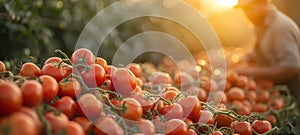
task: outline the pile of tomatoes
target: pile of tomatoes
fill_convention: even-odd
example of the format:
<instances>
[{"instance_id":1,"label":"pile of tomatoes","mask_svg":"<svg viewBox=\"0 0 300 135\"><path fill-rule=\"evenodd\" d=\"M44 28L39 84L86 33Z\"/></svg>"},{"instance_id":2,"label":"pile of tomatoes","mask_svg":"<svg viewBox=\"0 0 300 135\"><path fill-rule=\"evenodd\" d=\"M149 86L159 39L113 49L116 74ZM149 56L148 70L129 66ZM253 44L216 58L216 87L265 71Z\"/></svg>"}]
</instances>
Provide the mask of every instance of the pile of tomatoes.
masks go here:
<instances>
[{"instance_id":1,"label":"pile of tomatoes","mask_svg":"<svg viewBox=\"0 0 300 135\"><path fill-rule=\"evenodd\" d=\"M0 60L0 135L37 135L42 134L82 135L86 134L97 135L109 134L114 135L128 134L133 135L151 135L155 134L182 135L207 134L211 135L234 134L246 135L259 134L277 134L281 125L278 118L281 111L286 109L290 103L287 103L288 94L283 96L281 89L273 86L272 82L266 81L255 81L248 77L232 73L228 74L225 80L217 80L209 78L200 70L181 71L174 69L173 73L163 72L150 65L131 63L125 66L119 67L108 65L105 59L94 56L90 50L81 48L73 52L70 58L60 50L56 51L63 57L50 57L40 67L33 63L29 62L22 64L18 72L14 74L6 69L5 65Z\"/></svg>"}]
</instances>

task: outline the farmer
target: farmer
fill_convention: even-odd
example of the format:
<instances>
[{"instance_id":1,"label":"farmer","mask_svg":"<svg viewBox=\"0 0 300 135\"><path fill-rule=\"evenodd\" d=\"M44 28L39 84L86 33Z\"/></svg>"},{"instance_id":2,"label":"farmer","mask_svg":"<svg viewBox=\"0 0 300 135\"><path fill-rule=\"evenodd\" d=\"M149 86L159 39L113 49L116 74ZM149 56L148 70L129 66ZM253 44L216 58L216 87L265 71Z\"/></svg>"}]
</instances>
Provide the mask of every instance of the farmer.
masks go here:
<instances>
[{"instance_id":1,"label":"farmer","mask_svg":"<svg viewBox=\"0 0 300 135\"><path fill-rule=\"evenodd\" d=\"M300 65L300 32L298 27L294 21L290 18L278 10L273 4L270 0L239 0L237 7L242 9L252 23L255 27L256 43L251 53L248 54L244 57L247 62L253 62L257 64L258 68L242 68L236 70L240 74L252 76L256 79L265 79L273 81L276 84L283 84L287 85L290 90L291 94L295 96L300 104L300 77L299 73Z\"/></svg>"}]
</instances>

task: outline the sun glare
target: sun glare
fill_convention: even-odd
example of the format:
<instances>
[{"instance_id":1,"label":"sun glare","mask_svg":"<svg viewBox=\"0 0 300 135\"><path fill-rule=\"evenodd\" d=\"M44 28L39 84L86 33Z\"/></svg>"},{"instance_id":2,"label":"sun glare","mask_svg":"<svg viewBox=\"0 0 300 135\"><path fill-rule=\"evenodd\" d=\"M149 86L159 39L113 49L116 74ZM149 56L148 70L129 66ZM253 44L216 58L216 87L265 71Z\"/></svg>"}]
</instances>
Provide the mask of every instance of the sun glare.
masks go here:
<instances>
[{"instance_id":1,"label":"sun glare","mask_svg":"<svg viewBox=\"0 0 300 135\"><path fill-rule=\"evenodd\" d=\"M238 0L214 0L215 3L220 6L229 7L234 7L236 4L237 6Z\"/></svg>"}]
</instances>

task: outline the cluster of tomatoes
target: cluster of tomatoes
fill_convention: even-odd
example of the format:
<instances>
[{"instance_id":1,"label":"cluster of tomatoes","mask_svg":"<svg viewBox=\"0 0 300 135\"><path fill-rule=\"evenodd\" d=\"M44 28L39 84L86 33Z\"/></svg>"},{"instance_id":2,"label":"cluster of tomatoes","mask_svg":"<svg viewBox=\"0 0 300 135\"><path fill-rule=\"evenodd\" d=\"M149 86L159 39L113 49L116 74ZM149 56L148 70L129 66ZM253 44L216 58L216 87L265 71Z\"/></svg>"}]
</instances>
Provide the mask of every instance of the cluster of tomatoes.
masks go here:
<instances>
[{"instance_id":1,"label":"cluster of tomatoes","mask_svg":"<svg viewBox=\"0 0 300 135\"><path fill-rule=\"evenodd\" d=\"M16 76L7 70L4 64L0 60L0 134L17 135L23 134L32 135L45 134L49 135L53 134L80 135L89 134L102 135L106 134L119 135L125 134L138 135L151 135L156 134L179 135L208 134L212 135L233 134L248 135L257 134L275 134L277 128L273 126L277 123L276 115L272 114L270 110L281 110L285 105L284 100L278 91L267 91L274 85L270 82L257 82L247 77L234 74L229 74L225 80L218 81L201 76L201 71L197 70L190 72L175 72L173 76L165 72L155 71L149 74L146 66L134 63L118 68L108 64L103 58L95 57L92 52L84 48L75 51L69 59L62 51L56 50L64 57L49 57L41 67L29 62L22 64ZM210 103L209 101L220 101L220 103ZM224 90L219 91L221 86L225 86Z\"/></svg>"}]
</instances>

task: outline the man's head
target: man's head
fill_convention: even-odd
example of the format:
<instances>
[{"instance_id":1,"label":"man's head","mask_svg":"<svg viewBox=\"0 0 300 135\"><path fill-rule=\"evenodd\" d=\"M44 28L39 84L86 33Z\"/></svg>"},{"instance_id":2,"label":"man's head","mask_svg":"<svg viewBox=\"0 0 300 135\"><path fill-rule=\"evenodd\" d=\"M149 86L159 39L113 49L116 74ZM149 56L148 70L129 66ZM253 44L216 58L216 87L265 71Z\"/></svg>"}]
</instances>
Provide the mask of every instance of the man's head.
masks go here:
<instances>
[{"instance_id":1,"label":"man's head","mask_svg":"<svg viewBox=\"0 0 300 135\"><path fill-rule=\"evenodd\" d=\"M248 17L255 25L259 25L263 23L265 17L268 9L271 2L271 0L239 0L238 3L239 4L235 7L242 8L245 13Z\"/></svg>"}]
</instances>

